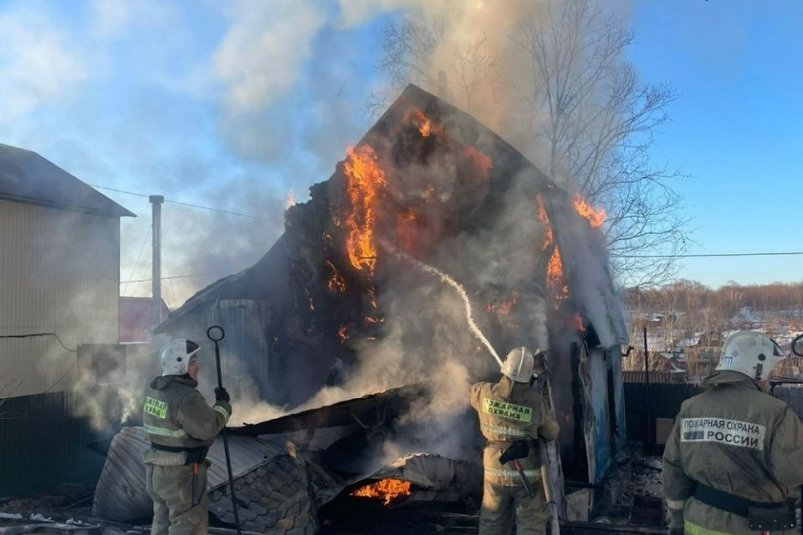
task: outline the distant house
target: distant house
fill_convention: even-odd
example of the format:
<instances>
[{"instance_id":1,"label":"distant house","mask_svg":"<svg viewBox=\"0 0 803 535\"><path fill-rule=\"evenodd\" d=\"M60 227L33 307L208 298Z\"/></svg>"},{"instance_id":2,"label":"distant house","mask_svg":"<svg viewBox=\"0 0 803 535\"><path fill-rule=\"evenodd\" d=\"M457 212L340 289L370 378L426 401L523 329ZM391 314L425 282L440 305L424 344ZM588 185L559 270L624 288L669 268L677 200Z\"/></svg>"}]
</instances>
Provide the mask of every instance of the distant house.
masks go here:
<instances>
[{"instance_id":1,"label":"distant house","mask_svg":"<svg viewBox=\"0 0 803 535\"><path fill-rule=\"evenodd\" d=\"M0 144L0 325L0 394L2 419L0 433L0 495L8 487L22 484L34 487L43 478L58 477L68 460L74 464L65 433L73 401L70 392L79 376L77 347L82 344L116 344L118 340L118 305L120 274L120 218L135 215L35 152Z\"/></svg>"},{"instance_id":2,"label":"distant house","mask_svg":"<svg viewBox=\"0 0 803 535\"><path fill-rule=\"evenodd\" d=\"M119 334L118 338L120 343L138 343L151 341L151 335L150 331L151 327L152 301L151 297L142 297L120 296L119 301ZM162 299L160 310L160 322L168 317L169 309Z\"/></svg>"}]
</instances>

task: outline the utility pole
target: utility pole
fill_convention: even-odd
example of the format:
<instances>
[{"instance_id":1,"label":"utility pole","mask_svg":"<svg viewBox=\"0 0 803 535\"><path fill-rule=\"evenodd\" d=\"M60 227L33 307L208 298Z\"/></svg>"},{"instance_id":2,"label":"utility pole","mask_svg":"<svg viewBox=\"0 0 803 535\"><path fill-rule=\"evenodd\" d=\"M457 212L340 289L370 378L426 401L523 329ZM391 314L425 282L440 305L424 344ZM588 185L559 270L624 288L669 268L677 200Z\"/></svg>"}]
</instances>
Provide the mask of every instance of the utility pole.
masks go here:
<instances>
[{"instance_id":1,"label":"utility pole","mask_svg":"<svg viewBox=\"0 0 803 535\"><path fill-rule=\"evenodd\" d=\"M151 320L151 333L161 321L161 213L161 206L165 197L158 195L153 195L148 198L152 205L152 229L153 233L152 242L152 297Z\"/></svg>"},{"instance_id":2,"label":"utility pole","mask_svg":"<svg viewBox=\"0 0 803 535\"><path fill-rule=\"evenodd\" d=\"M647 412L646 432L645 441L645 451L647 455L652 454L653 443L652 434L652 414L651 407L653 400L652 391L650 381L650 377L647 328L645 321L643 328L644 358L645 380L647 396L646 406Z\"/></svg>"}]
</instances>

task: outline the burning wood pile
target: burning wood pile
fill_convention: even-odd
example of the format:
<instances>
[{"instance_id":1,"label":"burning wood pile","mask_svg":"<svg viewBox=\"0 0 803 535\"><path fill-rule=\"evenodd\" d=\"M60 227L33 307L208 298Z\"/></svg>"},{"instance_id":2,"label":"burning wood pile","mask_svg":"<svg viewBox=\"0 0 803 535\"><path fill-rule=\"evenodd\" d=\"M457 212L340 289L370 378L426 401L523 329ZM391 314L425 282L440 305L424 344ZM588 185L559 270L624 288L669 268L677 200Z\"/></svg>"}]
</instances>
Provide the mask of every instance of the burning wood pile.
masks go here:
<instances>
[{"instance_id":1,"label":"burning wood pile","mask_svg":"<svg viewBox=\"0 0 803 535\"><path fill-rule=\"evenodd\" d=\"M228 336L222 346L225 377L238 377L231 386L236 417L245 422L264 422L235 431L256 438L269 433L282 433L297 445L306 466L320 467L336 483L323 492L309 491L316 506L326 502L335 488L355 498L369 494L389 504L406 499L462 499L481 490L476 466L480 459L479 433L467 407L470 382L498 377L499 354L520 345L551 351L563 458L585 455L583 433L603 425L591 413L593 365L578 373L589 347L613 348L626 341L626 330L610 277L602 234L603 214L554 184L514 148L469 115L411 85L337 165L331 178L310 188L310 201L287 209L284 234L255 266L204 288L157 329L164 334L202 340L210 323L224 325ZM277 419L251 410L248 401L272 404L274 413L314 408Z\"/></svg>"}]
</instances>

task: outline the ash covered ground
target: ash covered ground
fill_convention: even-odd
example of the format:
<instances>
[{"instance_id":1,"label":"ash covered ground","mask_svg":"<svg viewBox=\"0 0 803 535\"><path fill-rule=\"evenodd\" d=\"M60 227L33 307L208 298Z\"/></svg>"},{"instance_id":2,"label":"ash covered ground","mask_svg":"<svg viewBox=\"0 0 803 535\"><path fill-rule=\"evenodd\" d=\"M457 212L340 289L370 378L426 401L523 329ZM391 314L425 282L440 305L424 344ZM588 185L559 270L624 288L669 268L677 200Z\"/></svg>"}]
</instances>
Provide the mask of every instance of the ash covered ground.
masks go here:
<instances>
[{"instance_id":1,"label":"ash covered ground","mask_svg":"<svg viewBox=\"0 0 803 535\"><path fill-rule=\"evenodd\" d=\"M637 495L646 496L657 498L664 498L661 486L661 474L662 462L660 457L639 457L635 459L630 468L629 478L625 481L621 491L614 503L616 505L629 507L633 505L633 497Z\"/></svg>"}]
</instances>

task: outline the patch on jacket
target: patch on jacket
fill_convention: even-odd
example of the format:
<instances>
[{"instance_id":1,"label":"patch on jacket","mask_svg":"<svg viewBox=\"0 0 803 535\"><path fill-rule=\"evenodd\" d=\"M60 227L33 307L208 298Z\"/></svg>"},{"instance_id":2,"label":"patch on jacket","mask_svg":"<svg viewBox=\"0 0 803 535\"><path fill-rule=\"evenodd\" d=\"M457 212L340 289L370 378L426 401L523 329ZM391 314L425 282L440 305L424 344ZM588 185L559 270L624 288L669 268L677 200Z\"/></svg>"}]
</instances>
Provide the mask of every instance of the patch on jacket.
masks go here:
<instances>
[{"instance_id":1,"label":"patch on jacket","mask_svg":"<svg viewBox=\"0 0 803 535\"><path fill-rule=\"evenodd\" d=\"M735 420L716 418L683 418L681 422L681 442L712 442L749 448L763 451L764 445L764 438L767 428L763 425Z\"/></svg>"},{"instance_id":2,"label":"patch on jacket","mask_svg":"<svg viewBox=\"0 0 803 535\"><path fill-rule=\"evenodd\" d=\"M166 402L156 399L150 397L146 397L143 409L144 413L149 414L158 418L162 419L166 419L167 411L168 404Z\"/></svg>"},{"instance_id":3,"label":"patch on jacket","mask_svg":"<svg viewBox=\"0 0 803 535\"><path fill-rule=\"evenodd\" d=\"M522 422L529 423L532 421L532 410L530 407L513 404L495 400L488 398L482 398L482 411L488 414Z\"/></svg>"}]
</instances>

